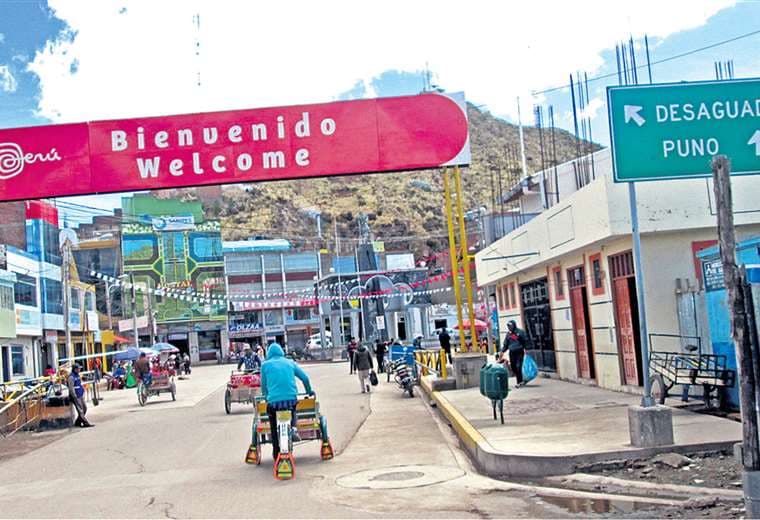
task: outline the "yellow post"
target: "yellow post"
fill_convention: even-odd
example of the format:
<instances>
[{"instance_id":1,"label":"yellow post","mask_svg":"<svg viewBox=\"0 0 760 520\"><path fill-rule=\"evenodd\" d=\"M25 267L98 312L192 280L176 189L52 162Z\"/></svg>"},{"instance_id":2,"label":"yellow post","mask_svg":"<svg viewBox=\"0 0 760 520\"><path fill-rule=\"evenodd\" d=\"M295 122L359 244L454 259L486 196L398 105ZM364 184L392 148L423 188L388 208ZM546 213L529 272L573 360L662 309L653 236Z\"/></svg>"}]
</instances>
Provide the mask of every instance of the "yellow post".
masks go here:
<instances>
[{"instance_id":1,"label":"yellow post","mask_svg":"<svg viewBox=\"0 0 760 520\"><path fill-rule=\"evenodd\" d=\"M457 204L457 210L460 232L460 243L464 275L465 288L468 306L468 312L470 323L470 330L473 350L479 349L478 340L475 324L475 318L470 270L470 257L467 244L467 238L463 208L463 192L459 167L455 165L454 169L455 185Z\"/></svg>"},{"instance_id":2,"label":"yellow post","mask_svg":"<svg viewBox=\"0 0 760 520\"><path fill-rule=\"evenodd\" d=\"M459 281L459 263L457 259L457 253L452 202L451 200L450 177L448 169L444 168L443 175L448 231L450 260L452 272L452 282L454 289L459 329L460 343L461 348L465 350L465 335L463 326L462 307L462 302ZM445 377L445 364L445 358L442 367L442 376Z\"/></svg>"}]
</instances>

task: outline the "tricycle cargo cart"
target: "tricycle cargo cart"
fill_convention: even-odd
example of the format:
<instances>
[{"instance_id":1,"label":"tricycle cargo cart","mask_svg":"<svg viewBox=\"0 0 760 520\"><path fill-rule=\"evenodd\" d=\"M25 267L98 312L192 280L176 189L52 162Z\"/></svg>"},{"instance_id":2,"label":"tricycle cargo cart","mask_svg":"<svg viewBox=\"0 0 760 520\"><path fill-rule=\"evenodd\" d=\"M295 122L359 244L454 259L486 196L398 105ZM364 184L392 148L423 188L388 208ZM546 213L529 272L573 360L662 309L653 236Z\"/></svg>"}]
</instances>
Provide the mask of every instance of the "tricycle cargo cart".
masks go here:
<instances>
[{"instance_id":1,"label":"tricycle cargo cart","mask_svg":"<svg viewBox=\"0 0 760 520\"><path fill-rule=\"evenodd\" d=\"M702 353L701 338L697 337L659 334L650 334L650 346L655 338L677 338L683 342L682 352L654 350L654 345L650 355L649 364L651 393L656 402L663 404L673 386L678 385L684 385L683 400L688 401L688 387L692 385L698 385L703 387L705 406L711 406L713 391L717 394L720 408L724 409L727 404L727 389L732 388L735 383L736 371L727 367L726 355L706 354Z\"/></svg>"},{"instance_id":2,"label":"tricycle cargo cart","mask_svg":"<svg viewBox=\"0 0 760 520\"><path fill-rule=\"evenodd\" d=\"M261 380L259 371L246 371L232 370L230 377L224 396L224 404L226 413L230 415L232 403L255 404L255 398L261 394Z\"/></svg>"},{"instance_id":3,"label":"tricycle cargo cart","mask_svg":"<svg viewBox=\"0 0 760 520\"><path fill-rule=\"evenodd\" d=\"M261 451L264 444L271 444L273 435L279 435L280 453L274 462L274 477L279 480L287 480L295 477L295 462L293 454L293 445L291 420L292 416L290 410L278 411L276 419L269 417L267 413L267 403L263 397L255 397L255 414L252 425L252 440L245 459L246 463L260 465L262 457ZM333 458L334 454L327 430L326 418L320 413L319 404L315 395L299 394L296 408L296 428L301 441L310 441L315 440L321 442L321 460L328 460Z\"/></svg>"}]
</instances>

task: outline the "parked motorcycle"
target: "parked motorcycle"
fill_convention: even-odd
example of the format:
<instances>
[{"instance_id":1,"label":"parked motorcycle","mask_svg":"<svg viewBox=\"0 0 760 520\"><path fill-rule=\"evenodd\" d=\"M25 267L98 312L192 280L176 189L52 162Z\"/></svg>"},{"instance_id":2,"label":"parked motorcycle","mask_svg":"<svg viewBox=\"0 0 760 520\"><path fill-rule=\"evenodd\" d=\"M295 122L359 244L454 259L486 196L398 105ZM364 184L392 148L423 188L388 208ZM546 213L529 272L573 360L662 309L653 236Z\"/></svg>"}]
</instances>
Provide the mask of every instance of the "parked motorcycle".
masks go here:
<instances>
[{"instance_id":1,"label":"parked motorcycle","mask_svg":"<svg viewBox=\"0 0 760 520\"><path fill-rule=\"evenodd\" d=\"M405 393L408 393L409 397L414 397L414 392L415 378L413 372L408 366L403 358L390 362L386 365L387 379L389 382L391 374L393 374L394 380L399 388Z\"/></svg>"}]
</instances>

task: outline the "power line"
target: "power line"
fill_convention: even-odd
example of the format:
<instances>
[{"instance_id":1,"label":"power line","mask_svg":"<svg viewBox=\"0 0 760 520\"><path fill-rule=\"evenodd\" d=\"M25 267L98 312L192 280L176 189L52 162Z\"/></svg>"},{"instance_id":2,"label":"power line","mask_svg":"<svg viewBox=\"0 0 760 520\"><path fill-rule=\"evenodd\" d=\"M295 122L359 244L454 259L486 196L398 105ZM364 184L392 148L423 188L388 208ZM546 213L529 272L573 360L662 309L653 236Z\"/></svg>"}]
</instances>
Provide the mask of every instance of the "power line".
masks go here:
<instances>
[{"instance_id":1,"label":"power line","mask_svg":"<svg viewBox=\"0 0 760 520\"><path fill-rule=\"evenodd\" d=\"M760 30L756 30L744 34L691 50L675 55L657 60L651 61L650 65L657 65L685 57L714 48L743 39L760 34ZM546 94L562 90L570 87L570 84L553 87L543 90L537 91L532 91L532 95ZM592 82L611 78L617 76L617 71L612 73L596 76L588 79L588 82ZM635 66L635 70L648 68L647 64Z\"/></svg>"}]
</instances>

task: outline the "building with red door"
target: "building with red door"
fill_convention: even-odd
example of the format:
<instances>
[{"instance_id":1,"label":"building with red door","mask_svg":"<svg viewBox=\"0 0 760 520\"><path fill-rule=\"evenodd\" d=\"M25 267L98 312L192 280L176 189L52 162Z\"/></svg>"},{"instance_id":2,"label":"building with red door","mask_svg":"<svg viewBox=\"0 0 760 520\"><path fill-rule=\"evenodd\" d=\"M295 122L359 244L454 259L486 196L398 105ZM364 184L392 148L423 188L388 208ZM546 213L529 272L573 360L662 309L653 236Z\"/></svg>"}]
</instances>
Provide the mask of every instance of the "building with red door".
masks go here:
<instances>
[{"instance_id":1,"label":"building with red door","mask_svg":"<svg viewBox=\"0 0 760 520\"><path fill-rule=\"evenodd\" d=\"M476 254L477 282L482 287L495 285L500 326L503 335L508 320L515 320L531 337L530 353L543 370L556 372L563 379L591 382L607 388L638 387L644 383L636 289L638 281L633 262L628 186L613 182L608 148L533 175L520 180L517 198L522 212L534 216ZM695 253L714 244L717 238L715 209L711 181L703 179L639 183L637 187L648 328L651 350L681 351L699 343L704 353L711 352L706 318L700 266ZM738 239L760 235L760 177L733 178L735 214Z\"/></svg>"}]
</instances>

